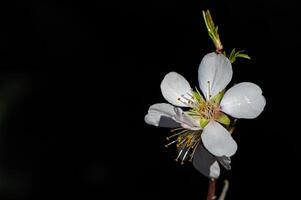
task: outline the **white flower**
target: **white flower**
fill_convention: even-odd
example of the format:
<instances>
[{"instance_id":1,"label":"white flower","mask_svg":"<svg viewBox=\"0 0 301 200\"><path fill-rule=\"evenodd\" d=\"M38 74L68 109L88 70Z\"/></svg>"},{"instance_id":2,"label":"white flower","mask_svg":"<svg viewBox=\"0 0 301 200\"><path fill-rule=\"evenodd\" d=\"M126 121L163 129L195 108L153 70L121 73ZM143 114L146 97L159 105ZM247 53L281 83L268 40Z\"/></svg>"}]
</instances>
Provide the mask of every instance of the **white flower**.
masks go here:
<instances>
[{"instance_id":1,"label":"white flower","mask_svg":"<svg viewBox=\"0 0 301 200\"><path fill-rule=\"evenodd\" d=\"M219 176L219 167L216 159L226 168L230 168L230 156L234 155L237 149L237 145L229 132L226 128L231 128L231 120L227 115L233 118L242 118L249 119L256 118L264 109L266 102L262 94L260 87L255 84L247 82L240 83L234 86L224 93L224 90L232 78L232 67L230 61L223 54L209 53L202 60L198 70L198 74L199 86L205 98L200 94L199 90L193 91L187 80L182 76L175 72L168 73L164 78L161 84L161 92L165 99L173 105L165 103L155 104L150 107L148 113L145 117L146 123L156 126L174 128L178 128L171 130L174 134L167 139L178 137L169 144L176 143L179 151L178 158L184 161L190 156L190 160L194 157L193 161L196 168L205 175L215 178ZM180 107L188 107L188 111L183 111ZM199 162L206 159L206 162ZM206 148L210 154L205 150Z\"/></svg>"}]
</instances>

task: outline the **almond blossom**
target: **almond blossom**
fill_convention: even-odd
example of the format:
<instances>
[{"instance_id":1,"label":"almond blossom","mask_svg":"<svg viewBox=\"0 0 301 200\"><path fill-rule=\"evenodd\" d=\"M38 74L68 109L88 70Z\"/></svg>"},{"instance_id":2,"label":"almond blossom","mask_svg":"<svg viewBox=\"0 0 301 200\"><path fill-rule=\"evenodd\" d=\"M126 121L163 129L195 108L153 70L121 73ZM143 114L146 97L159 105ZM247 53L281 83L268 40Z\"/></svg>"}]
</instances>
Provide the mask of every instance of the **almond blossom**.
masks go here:
<instances>
[{"instance_id":1,"label":"almond blossom","mask_svg":"<svg viewBox=\"0 0 301 200\"><path fill-rule=\"evenodd\" d=\"M175 72L171 72L166 75L161 83L161 90L163 97L170 103L159 103L151 105L145 118L145 122L155 126L172 128L172 135L166 138L169 140L176 138L167 145L168 146L175 143L179 152L176 160L180 159L183 162L188 159L193 162L194 167L203 174L209 177L217 178L220 174L220 170L218 162L228 169L230 169L230 157L234 155L237 150L237 144L231 136L231 130L234 125L235 119L252 119L257 117L264 109L266 101L259 86L253 83L247 82L243 82L235 85L225 92L226 87L232 79L233 72L231 63L228 58L221 54L213 52L206 55L202 60L199 66L198 73L198 77L200 92L197 89L193 90L188 81L181 75Z\"/></svg>"}]
</instances>

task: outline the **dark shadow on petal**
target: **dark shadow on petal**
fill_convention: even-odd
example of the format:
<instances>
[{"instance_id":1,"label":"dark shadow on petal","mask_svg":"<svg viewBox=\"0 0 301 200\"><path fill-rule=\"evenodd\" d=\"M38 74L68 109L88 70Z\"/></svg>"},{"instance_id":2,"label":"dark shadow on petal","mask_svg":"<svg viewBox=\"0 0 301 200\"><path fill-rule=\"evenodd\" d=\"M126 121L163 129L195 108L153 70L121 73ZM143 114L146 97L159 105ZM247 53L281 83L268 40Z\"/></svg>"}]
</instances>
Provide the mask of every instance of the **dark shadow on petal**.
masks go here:
<instances>
[{"instance_id":1,"label":"dark shadow on petal","mask_svg":"<svg viewBox=\"0 0 301 200\"><path fill-rule=\"evenodd\" d=\"M208 177L209 177L210 173L210 167L216 160L216 158L212 155L204 148L202 144L199 144L197 148L193 157L193 165L199 172Z\"/></svg>"},{"instance_id":2,"label":"dark shadow on petal","mask_svg":"<svg viewBox=\"0 0 301 200\"><path fill-rule=\"evenodd\" d=\"M161 116L159 122L159 127L175 128L180 127L181 127L181 125L169 117L163 116Z\"/></svg>"},{"instance_id":3,"label":"dark shadow on petal","mask_svg":"<svg viewBox=\"0 0 301 200\"><path fill-rule=\"evenodd\" d=\"M230 170L231 168L231 164L230 166L231 162L231 158L229 157L224 156L220 157L216 157L216 158L218 161L225 169Z\"/></svg>"}]
</instances>

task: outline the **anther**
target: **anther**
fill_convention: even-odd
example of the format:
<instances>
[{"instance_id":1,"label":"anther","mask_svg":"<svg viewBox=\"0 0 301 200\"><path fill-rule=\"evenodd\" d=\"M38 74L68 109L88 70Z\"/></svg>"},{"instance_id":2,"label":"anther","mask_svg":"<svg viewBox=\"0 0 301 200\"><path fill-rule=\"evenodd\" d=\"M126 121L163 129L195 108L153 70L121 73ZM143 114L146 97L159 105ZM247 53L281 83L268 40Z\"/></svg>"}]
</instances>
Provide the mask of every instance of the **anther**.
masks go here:
<instances>
[{"instance_id":1,"label":"anther","mask_svg":"<svg viewBox=\"0 0 301 200\"><path fill-rule=\"evenodd\" d=\"M182 98L188 101L190 101L192 100L188 98L183 95L181 95Z\"/></svg>"},{"instance_id":2,"label":"anther","mask_svg":"<svg viewBox=\"0 0 301 200\"><path fill-rule=\"evenodd\" d=\"M191 106L186 102L185 102L180 98L177 99L177 100L189 107ZM182 96L182 98L183 98L183 97Z\"/></svg>"}]
</instances>

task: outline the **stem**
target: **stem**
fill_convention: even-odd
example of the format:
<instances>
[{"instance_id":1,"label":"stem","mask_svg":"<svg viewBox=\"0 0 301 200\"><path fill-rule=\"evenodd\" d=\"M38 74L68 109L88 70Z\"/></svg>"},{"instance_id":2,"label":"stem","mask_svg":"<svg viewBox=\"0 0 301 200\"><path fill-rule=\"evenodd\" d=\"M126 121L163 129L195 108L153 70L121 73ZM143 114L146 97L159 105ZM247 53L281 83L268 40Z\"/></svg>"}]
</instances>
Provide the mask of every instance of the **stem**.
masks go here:
<instances>
[{"instance_id":1,"label":"stem","mask_svg":"<svg viewBox=\"0 0 301 200\"><path fill-rule=\"evenodd\" d=\"M226 195L229 188L229 181L227 180L224 181L224 186L220 196L218 200L225 200Z\"/></svg>"},{"instance_id":2,"label":"stem","mask_svg":"<svg viewBox=\"0 0 301 200\"><path fill-rule=\"evenodd\" d=\"M217 197L215 195L216 185L216 180L213 178L209 178L208 192L207 196L207 200L213 200Z\"/></svg>"}]
</instances>

